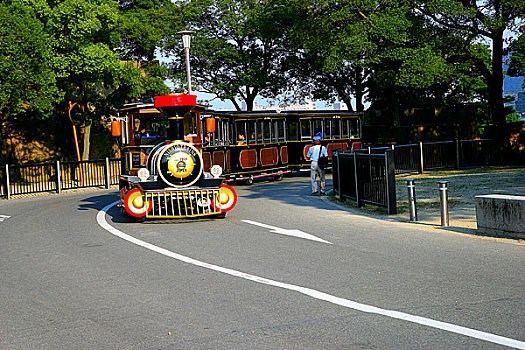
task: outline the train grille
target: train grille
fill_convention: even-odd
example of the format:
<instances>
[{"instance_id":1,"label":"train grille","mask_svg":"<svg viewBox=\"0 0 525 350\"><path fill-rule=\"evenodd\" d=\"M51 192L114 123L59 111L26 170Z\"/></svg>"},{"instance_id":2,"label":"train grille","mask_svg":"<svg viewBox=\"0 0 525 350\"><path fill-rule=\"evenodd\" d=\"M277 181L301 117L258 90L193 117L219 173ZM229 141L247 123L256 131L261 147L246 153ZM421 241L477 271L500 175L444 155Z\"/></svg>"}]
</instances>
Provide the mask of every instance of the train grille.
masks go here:
<instances>
[{"instance_id":1,"label":"train grille","mask_svg":"<svg viewBox=\"0 0 525 350\"><path fill-rule=\"evenodd\" d=\"M191 190L169 191L145 191L146 201L151 203L152 208L146 215L147 218L172 218L195 217L220 214L220 207L212 205L213 200L219 196L219 189L213 189L211 190Z\"/></svg>"}]
</instances>

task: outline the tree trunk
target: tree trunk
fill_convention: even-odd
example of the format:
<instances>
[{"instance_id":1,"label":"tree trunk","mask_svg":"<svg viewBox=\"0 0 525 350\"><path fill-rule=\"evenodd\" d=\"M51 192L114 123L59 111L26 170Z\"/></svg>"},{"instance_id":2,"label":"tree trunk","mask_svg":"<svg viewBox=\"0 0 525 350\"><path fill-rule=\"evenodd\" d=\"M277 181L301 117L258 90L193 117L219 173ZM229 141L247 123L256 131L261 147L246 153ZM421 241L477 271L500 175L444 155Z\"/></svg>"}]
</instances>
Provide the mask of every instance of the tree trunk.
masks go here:
<instances>
[{"instance_id":1,"label":"tree trunk","mask_svg":"<svg viewBox=\"0 0 525 350\"><path fill-rule=\"evenodd\" d=\"M246 86L246 96L245 100L247 109L247 111L253 111L255 98L257 97L259 89L256 87L254 87L250 89L250 87Z\"/></svg>"},{"instance_id":2,"label":"tree trunk","mask_svg":"<svg viewBox=\"0 0 525 350\"><path fill-rule=\"evenodd\" d=\"M90 124L86 124L84 130L84 138L83 147L82 160L89 160L90 140L90 136L91 122Z\"/></svg>"},{"instance_id":3,"label":"tree trunk","mask_svg":"<svg viewBox=\"0 0 525 350\"><path fill-rule=\"evenodd\" d=\"M236 98L231 98L230 100L234 106L237 111L241 111L241 108L235 99Z\"/></svg>"},{"instance_id":4,"label":"tree trunk","mask_svg":"<svg viewBox=\"0 0 525 350\"><path fill-rule=\"evenodd\" d=\"M355 95L356 103L356 111L359 112L363 112L364 110L364 104L362 103L363 97L363 92L361 88L359 87L354 91L356 91Z\"/></svg>"},{"instance_id":5,"label":"tree trunk","mask_svg":"<svg viewBox=\"0 0 525 350\"><path fill-rule=\"evenodd\" d=\"M361 66L360 68L356 68L355 92L356 104L356 111L359 112L363 112L364 110L363 97L363 72L364 70Z\"/></svg>"},{"instance_id":6,"label":"tree trunk","mask_svg":"<svg viewBox=\"0 0 525 350\"><path fill-rule=\"evenodd\" d=\"M245 101L246 103L246 110L249 111L253 111L254 105L255 96L248 96Z\"/></svg>"},{"instance_id":7,"label":"tree trunk","mask_svg":"<svg viewBox=\"0 0 525 350\"><path fill-rule=\"evenodd\" d=\"M503 54L503 31L497 31L492 39L492 78L488 81L489 95L489 103L492 120L496 128L497 133L497 137L502 137L504 134L506 123L506 119L504 107L504 102L502 94L503 90L503 70L502 66Z\"/></svg>"},{"instance_id":8,"label":"tree trunk","mask_svg":"<svg viewBox=\"0 0 525 350\"><path fill-rule=\"evenodd\" d=\"M399 102L399 98L396 95L394 91L395 87L391 85L389 93L388 94L388 108L392 124L392 125L396 127L400 126Z\"/></svg>"}]
</instances>

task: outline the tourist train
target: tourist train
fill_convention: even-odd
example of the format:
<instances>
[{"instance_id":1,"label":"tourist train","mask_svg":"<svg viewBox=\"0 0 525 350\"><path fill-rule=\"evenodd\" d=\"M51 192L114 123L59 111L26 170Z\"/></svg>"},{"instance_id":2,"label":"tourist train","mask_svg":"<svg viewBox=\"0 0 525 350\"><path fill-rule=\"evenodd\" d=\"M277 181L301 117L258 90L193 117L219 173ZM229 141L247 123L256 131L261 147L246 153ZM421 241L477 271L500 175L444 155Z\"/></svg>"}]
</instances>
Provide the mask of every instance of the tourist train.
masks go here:
<instances>
[{"instance_id":1,"label":"tourist train","mask_svg":"<svg viewBox=\"0 0 525 350\"><path fill-rule=\"evenodd\" d=\"M119 183L121 207L124 212L137 218L173 218L211 216L222 217L235 206L237 199L236 191L228 184L238 180L250 184L257 178L281 179L285 174L305 168L309 163L307 153L314 136L321 136L331 158L331 150L338 149L346 150L360 148L362 131L360 113L330 110L297 110L238 112L214 111L196 103L196 95L166 95L153 98L142 103L128 104L121 109L119 116L112 124L113 135L120 137L122 163Z\"/></svg>"}]
</instances>

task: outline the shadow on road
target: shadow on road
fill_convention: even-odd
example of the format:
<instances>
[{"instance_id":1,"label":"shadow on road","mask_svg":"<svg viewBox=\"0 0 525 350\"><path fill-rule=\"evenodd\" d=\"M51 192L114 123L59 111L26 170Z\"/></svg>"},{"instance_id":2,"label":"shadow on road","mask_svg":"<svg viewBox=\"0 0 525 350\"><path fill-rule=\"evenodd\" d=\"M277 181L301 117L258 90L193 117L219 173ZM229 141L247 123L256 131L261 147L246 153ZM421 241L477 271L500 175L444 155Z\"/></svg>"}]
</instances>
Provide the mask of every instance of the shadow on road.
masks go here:
<instances>
[{"instance_id":1,"label":"shadow on road","mask_svg":"<svg viewBox=\"0 0 525 350\"><path fill-rule=\"evenodd\" d=\"M311 187L309 173L309 174L288 176L281 181L271 181L257 182L252 185L236 184L232 184L239 196L239 200L262 199L266 199L303 207L313 207L331 210L337 210L337 208L326 203L316 196L311 196ZM331 174L328 174L326 180L326 193L332 190L332 183Z\"/></svg>"},{"instance_id":2,"label":"shadow on road","mask_svg":"<svg viewBox=\"0 0 525 350\"><path fill-rule=\"evenodd\" d=\"M94 210L99 211L107 205L119 199L118 192L112 192L104 194L98 195L90 197L84 199L80 201L78 208L79 211ZM126 215L121 214L120 209L115 205L106 213L111 217L111 221L117 223L134 223L135 221L133 218Z\"/></svg>"}]
</instances>

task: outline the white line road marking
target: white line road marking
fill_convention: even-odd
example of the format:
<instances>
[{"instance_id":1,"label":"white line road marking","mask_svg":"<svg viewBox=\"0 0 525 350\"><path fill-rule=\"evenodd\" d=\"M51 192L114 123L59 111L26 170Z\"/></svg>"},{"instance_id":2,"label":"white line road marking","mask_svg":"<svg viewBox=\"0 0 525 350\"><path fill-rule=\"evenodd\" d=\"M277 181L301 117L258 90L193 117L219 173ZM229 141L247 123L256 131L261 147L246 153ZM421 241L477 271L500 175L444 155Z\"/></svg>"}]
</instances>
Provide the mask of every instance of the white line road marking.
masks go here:
<instances>
[{"instance_id":1,"label":"white line road marking","mask_svg":"<svg viewBox=\"0 0 525 350\"><path fill-rule=\"evenodd\" d=\"M138 239L124 233L108 224L105 218L107 211L112 207L116 205L120 201L116 201L102 208L97 215L97 221L100 226L108 231L112 234L127 241L171 258L190 264L244 279L276 287L298 292L316 299L325 301L348 308L368 313L375 314L419 324L470 337L506 346L525 350L525 342L488 333L444 322L396 311L383 309L334 296L326 293L300 286L284 283L211 264L181 255Z\"/></svg>"},{"instance_id":2,"label":"white line road marking","mask_svg":"<svg viewBox=\"0 0 525 350\"><path fill-rule=\"evenodd\" d=\"M315 236L296 229L284 229L253 221L249 220L240 220L243 222L254 225L269 229L270 232L284 235L292 236L296 237L310 240L329 244L333 244L325 240L319 238Z\"/></svg>"},{"instance_id":3,"label":"white line road marking","mask_svg":"<svg viewBox=\"0 0 525 350\"><path fill-rule=\"evenodd\" d=\"M9 217L10 219L10 216L4 215L0 215L0 223L8 219Z\"/></svg>"}]
</instances>

